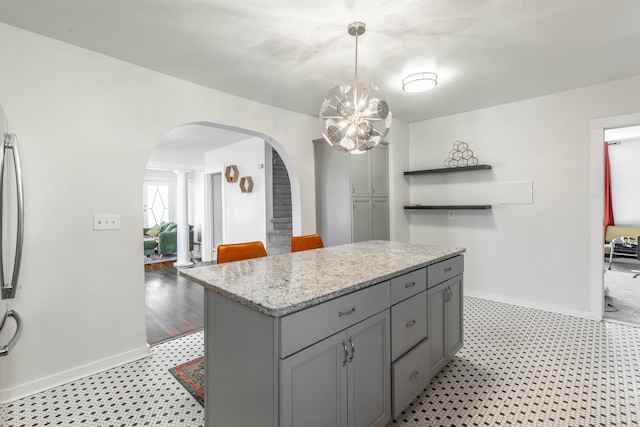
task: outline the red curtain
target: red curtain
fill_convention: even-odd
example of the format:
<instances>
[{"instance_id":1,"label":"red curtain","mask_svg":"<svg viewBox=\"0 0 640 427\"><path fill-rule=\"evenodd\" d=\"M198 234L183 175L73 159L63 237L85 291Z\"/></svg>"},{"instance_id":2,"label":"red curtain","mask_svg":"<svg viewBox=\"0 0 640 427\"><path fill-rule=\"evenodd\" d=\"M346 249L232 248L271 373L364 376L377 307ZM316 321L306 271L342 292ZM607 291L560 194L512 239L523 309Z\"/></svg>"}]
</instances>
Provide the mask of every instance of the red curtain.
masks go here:
<instances>
[{"instance_id":1,"label":"red curtain","mask_svg":"<svg viewBox=\"0 0 640 427\"><path fill-rule=\"evenodd\" d=\"M609 155L608 142L604 142L604 212L604 222L605 234L606 232L606 227L615 224L612 199L611 172Z\"/></svg>"}]
</instances>

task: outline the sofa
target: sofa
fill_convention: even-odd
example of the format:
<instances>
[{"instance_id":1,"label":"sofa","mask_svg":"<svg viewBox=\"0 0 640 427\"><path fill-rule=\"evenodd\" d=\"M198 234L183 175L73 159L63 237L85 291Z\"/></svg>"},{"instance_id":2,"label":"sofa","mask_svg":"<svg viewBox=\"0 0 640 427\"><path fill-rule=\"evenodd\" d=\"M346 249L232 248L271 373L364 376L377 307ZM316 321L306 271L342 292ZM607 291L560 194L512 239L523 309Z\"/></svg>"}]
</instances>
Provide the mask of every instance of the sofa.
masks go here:
<instances>
[{"instance_id":1,"label":"sofa","mask_svg":"<svg viewBox=\"0 0 640 427\"><path fill-rule=\"evenodd\" d=\"M145 241L144 246L145 250L144 254L153 256L154 252L158 254L162 260L163 256L169 254L177 253L177 225L172 222L163 222L148 228L143 228L143 237ZM193 251L194 245L193 230L193 226L189 224L189 251ZM150 253L150 244L146 242L154 240L158 243L154 248L152 253Z\"/></svg>"},{"instance_id":2,"label":"sofa","mask_svg":"<svg viewBox=\"0 0 640 427\"><path fill-rule=\"evenodd\" d=\"M613 260L612 251L617 255L640 258L640 254L638 251L638 239L640 236L640 227L633 227L610 225L605 229L605 242L604 249L605 255L609 255L609 264L608 269L611 270L611 264ZM617 245L613 246L615 242Z\"/></svg>"}]
</instances>

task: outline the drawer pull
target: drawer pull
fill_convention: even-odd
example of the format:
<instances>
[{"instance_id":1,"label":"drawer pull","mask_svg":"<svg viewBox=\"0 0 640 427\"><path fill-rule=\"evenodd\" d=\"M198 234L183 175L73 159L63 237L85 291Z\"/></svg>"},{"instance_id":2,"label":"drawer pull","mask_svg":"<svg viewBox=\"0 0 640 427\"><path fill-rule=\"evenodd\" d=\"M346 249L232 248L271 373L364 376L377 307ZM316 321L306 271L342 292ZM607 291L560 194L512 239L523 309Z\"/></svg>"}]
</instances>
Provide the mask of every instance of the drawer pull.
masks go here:
<instances>
[{"instance_id":1,"label":"drawer pull","mask_svg":"<svg viewBox=\"0 0 640 427\"><path fill-rule=\"evenodd\" d=\"M448 267L444 269L444 272L450 272L452 269L452 267Z\"/></svg>"},{"instance_id":2,"label":"drawer pull","mask_svg":"<svg viewBox=\"0 0 640 427\"><path fill-rule=\"evenodd\" d=\"M351 309L345 312L339 312L338 316L340 317L345 316L351 315L352 314L356 311L356 307L354 305Z\"/></svg>"},{"instance_id":3,"label":"drawer pull","mask_svg":"<svg viewBox=\"0 0 640 427\"><path fill-rule=\"evenodd\" d=\"M419 371L415 371L410 375L409 380L409 381L413 381L419 378L420 374L420 372Z\"/></svg>"},{"instance_id":4,"label":"drawer pull","mask_svg":"<svg viewBox=\"0 0 640 427\"><path fill-rule=\"evenodd\" d=\"M342 339L342 344L344 352L344 358L342 362L342 365L343 367L346 366L348 355L348 350L346 344L347 343L343 340Z\"/></svg>"},{"instance_id":5,"label":"drawer pull","mask_svg":"<svg viewBox=\"0 0 640 427\"><path fill-rule=\"evenodd\" d=\"M406 323L406 327L408 328L414 326L416 324L416 320L413 319L411 320Z\"/></svg>"},{"instance_id":6,"label":"drawer pull","mask_svg":"<svg viewBox=\"0 0 640 427\"><path fill-rule=\"evenodd\" d=\"M405 284L405 288L408 288L406 289L414 287L416 283L414 282L416 281L409 283Z\"/></svg>"},{"instance_id":7,"label":"drawer pull","mask_svg":"<svg viewBox=\"0 0 640 427\"><path fill-rule=\"evenodd\" d=\"M349 363L351 363L353 359L355 352L355 346L354 341L352 337L349 337L349 342L351 349L351 355L349 358Z\"/></svg>"}]
</instances>

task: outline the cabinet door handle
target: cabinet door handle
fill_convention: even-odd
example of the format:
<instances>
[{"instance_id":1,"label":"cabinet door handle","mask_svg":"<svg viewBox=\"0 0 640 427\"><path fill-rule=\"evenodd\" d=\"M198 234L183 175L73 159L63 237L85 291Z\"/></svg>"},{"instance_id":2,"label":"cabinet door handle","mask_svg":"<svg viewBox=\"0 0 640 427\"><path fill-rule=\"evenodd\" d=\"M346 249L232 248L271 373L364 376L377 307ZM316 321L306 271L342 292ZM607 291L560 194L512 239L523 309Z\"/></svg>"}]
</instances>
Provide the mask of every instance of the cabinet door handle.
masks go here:
<instances>
[{"instance_id":1,"label":"cabinet door handle","mask_svg":"<svg viewBox=\"0 0 640 427\"><path fill-rule=\"evenodd\" d=\"M349 363L351 363L354 357L355 351L355 346L354 341L352 337L349 337L349 342L351 349L351 355L349 358Z\"/></svg>"},{"instance_id":2,"label":"cabinet door handle","mask_svg":"<svg viewBox=\"0 0 640 427\"><path fill-rule=\"evenodd\" d=\"M356 308L354 305L351 309L345 312L339 312L338 315L339 317L346 316L353 314L356 310Z\"/></svg>"},{"instance_id":3,"label":"cabinet door handle","mask_svg":"<svg viewBox=\"0 0 640 427\"><path fill-rule=\"evenodd\" d=\"M414 287L416 283L414 282L416 281L408 283L405 284L405 288L408 288L406 289Z\"/></svg>"},{"instance_id":4,"label":"cabinet door handle","mask_svg":"<svg viewBox=\"0 0 640 427\"><path fill-rule=\"evenodd\" d=\"M342 362L342 367L346 366L348 355L348 351L345 340L342 340L342 344L344 352L344 358Z\"/></svg>"},{"instance_id":5,"label":"cabinet door handle","mask_svg":"<svg viewBox=\"0 0 640 427\"><path fill-rule=\"evenodd\" d=\"M445 301L449 301L451 299L452 295L449 287L448 287L446 288L445 289Z\"/></svg>"},{"instance_id":6,"label":"cabinet door handle","mask_svg":"<svg viewBox=\"0 0 640 427\"><path fill-rule=\"evenodd\" d=\"M444 272L450 272L452 269L452 267L448 267L444 269Z\"/></svg>"},{"instance_id":7,"label":"cabinet door handle","mask_svg":"<svg viewBox=\"0 0 640 427\"><path fill-rule=\"evenodd\" d=\"M352 193L355 193L356 192L356 188L355 184L353 185L352 186Z\"/></svg>"},{"instance_id":8,"label":"cabinet door handle","mask_svg":"<svg viewBox=\"0 0 640 427\"><path fill-rule=\"evenodd\" d=\"M416 320L414 319L407 321L406 323L406 327L408 328L414 326L416 324Z\"/></svg>"},{"instance_id":9,"label":"cabinet door handle","mask_svg":"<svg viewBox=\"0 0 640 427\"><path fill-rule=\"evenodd\" d=\"M420 374L420 372L419 371L415 371L410 375L409 380L409 381L413 381L419 378Z\"/></svg>"}]
</instances>

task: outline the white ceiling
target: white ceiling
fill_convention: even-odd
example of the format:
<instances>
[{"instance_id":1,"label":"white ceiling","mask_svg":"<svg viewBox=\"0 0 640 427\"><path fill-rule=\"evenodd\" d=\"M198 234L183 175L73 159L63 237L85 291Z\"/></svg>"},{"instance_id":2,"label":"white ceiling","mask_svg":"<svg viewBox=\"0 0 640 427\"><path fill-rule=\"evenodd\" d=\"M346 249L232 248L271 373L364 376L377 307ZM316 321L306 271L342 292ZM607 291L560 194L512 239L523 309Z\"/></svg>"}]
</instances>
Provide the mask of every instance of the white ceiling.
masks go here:
<instances>
[{"instance_id":1,"label":"white ceiling","mask_svg":"<svg viewBox=\"0 0 640 427\"><path fill-rule=\"evenodd\" d=\"M252 136L248 134L217 127L204 123L193 123L174 128L164 137L160 141L156 147L157 149L186 151L196 153L203 153L220 148L227 145L246 140Z\"/></svg>"},{"instance_id":2,"label":"white ceiling","mask_svg":"<svg viewBox=\"0 0 640 427\"><path fill-rule=\"evenodd\" d=\"M367 31L359 42L359 77L376 83L387 96L394 117L410 122L486 107L640 74L640 0L353 0L331 1L307 0L108 0L1 0L0 21L209 87L279 107L316 116L324 96L332 86L352 79L354 70L354 38L346 34L346 26L357 19L367 24ZM431 92L416 95L402 92L400 82L403 76L415 71L433 71L440 75L440 85Z\"/></svg>"}]
</instances>

